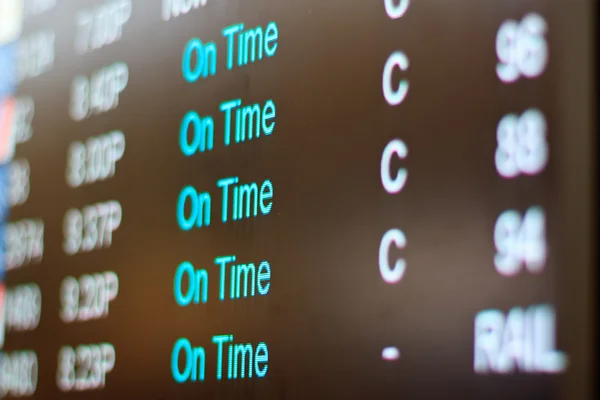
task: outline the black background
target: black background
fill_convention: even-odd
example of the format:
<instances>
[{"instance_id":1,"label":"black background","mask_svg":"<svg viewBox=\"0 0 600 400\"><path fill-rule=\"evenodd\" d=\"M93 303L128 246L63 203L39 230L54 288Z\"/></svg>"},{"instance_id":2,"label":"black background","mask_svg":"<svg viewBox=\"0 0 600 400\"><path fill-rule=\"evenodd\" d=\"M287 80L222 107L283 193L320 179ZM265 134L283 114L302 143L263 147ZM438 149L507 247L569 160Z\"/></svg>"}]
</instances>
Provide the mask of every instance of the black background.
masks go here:
<instances>
[{"instance_id":1,"label":"black background","mask_svg":"<svg viewBox=\"0 0 600 400\"><path fill-rule=\"evenodd\" d=\"M167 22L161 19L161 1L133 1L133 13L120 41L82 56L74 53L75 13L100 1L62 1L48 13L27 19L23 36L47 27L56 31L56 59L52 71L22 83L18 93L35 98L34 137L17 148L17 158L26 157L31 165L31 195L25 204L12 209L11 220L42 218L45 224L45 250L42 263L7 273L8 286L35 281L42 289L42 314L39 326L32 332L8 333L5 350L33 349L40 360L36 399L158 399L217 398L272 399L348 398L559 399L557 376L478 376L473 373L473 321L479 310L559 302L557 270L569 267L556 249L565 234L557 222L563 210L557 200L557 137L568 134L559 121L557 90L560 73L555 64L564 50L553 43L568 2L556 0L521 1L515 0L413 1L405 17L389 20L382 1L220 0ZM512 207L522 211L533 204L545 207L550 254L543 273L504 278L494 270L493 228L499 213ZM531 106L542 110L548 121L551 161L541 175L501 179L494 166L497 123L507 113L521 113ZM540 13L549 23L550 62L542 77L504 85L496 75L495 37L500 25L507 19L519 20L530 11ZM65 325L59 318L59 286L64 277L110 270L117 272L121 287L107 319ZM72 189L64 181L68 144L116 129L123 130L127 141L125 155L112 179ZM123 221L109 248L68 257L62 250L64 214L68 209L114 199L123 205ZM56 385L57 356L61 346L113 342L118 358L103 391L61 393ZM116 109L75 123L68 114L72 78L121 61L129 66L129 82ZM273 211L267 216L224 224L220 223L216 180L235 175L242 181L272 180L274 188ZM215 377L216 351L210 337L226 332L245 342L265 341L269 347L269 369L266 378L218 382ZM273 135L225 148L222 141L223 120L219 103L241 97L245 104L273 99L278 109ZM239 262L269 261L272 269L271 290L266 297L219 302L215 257L235 253ZM223 27L243 21L248 28L276 21L279 31L277 55L242 68L225 69ZM184 232L176 225L175 206L180 190L187 184L214 194L211 226ZM209 303L179 308L172 295L175 267L186 260L210 272ZM190 84L181 77L181 57L184 46L192 36L217 43L219 56L216 76ZM407 271L401 283L388 286L380 277L377 258L381 237L390 228L401 228L407 236ZM170 371L171 350L180 336L207 350L207 376L204 382L175 384ZM215 117L215 145L213 151L185 158L179 148L179 124L188 110ZM385 144L396 137L408 145L408 184L400 194L388 195L382 187L378 169ZM398 49L410 58L408 97L400 106L390 107L382 96L381 77L386 58ZM381 349L397 345L403 356L394 363L381 361Z\"/></svg>"}]
</instances>

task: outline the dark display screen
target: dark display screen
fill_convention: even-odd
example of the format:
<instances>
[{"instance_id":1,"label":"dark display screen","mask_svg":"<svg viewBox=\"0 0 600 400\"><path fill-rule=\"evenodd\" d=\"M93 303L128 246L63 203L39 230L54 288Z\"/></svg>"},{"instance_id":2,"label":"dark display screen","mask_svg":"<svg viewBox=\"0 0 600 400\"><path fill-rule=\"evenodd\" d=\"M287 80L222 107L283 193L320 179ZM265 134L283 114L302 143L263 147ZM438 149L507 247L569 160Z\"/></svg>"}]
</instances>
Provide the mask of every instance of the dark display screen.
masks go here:
<instances>
[{"instance_id":1,"label":"dark display screen","mask_svg":"<svg viewBox=\"0 0 600 400\"><path fill-rule=\"evenodd\" d=\"M595 91L591 78L592 2L581 0L361 0L0 0L0 135L2 246L0 397L42 399L558 399L587 397L592 361L582 356L592 351L588 338L590 288L582 285L591 267L591 216L592 125L590 109Z\"/></svg>"}]
</instances>

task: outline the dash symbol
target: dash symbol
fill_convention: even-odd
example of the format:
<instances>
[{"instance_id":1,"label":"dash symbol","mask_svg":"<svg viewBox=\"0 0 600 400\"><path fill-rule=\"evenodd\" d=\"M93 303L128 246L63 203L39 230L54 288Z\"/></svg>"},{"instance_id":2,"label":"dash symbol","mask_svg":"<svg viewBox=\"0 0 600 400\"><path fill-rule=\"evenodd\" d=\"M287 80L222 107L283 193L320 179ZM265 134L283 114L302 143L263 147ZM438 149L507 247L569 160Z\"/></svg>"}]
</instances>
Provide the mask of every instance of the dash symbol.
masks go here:
<instances>
[{"instance_id":1,"label":"dash symbol","mask_svg":"<svg viewBox=\"0 0 600 400\"><path fill-rule=\"evenodd\" d=\"M382 359L386 361L395 361L400 359L400 352L398 348L396 347L390 346L392 347L387 347L382 350Z\"/></svg>"}]
</instances>

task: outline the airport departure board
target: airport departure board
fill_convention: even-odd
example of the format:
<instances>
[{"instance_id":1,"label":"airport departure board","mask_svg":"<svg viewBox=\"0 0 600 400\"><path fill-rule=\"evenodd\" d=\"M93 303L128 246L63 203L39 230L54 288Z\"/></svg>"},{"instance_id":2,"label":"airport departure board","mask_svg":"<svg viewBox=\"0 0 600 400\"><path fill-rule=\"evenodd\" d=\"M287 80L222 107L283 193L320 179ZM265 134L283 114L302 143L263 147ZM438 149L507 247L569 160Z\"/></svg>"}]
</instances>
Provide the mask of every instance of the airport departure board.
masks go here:
<instances>
[{"instance_id":1,"label":"airport departure board","mask_svg":"<svg viewBox=\"0 0 600 400\"><path fill-rule=\"evenodd\" d=\"M596 22L592 0L0 0L0 309L0 399L252 399L275 400L338 399L592 399L592 285L594 189L593 48Z\"/></svg>"}]
</instances>

